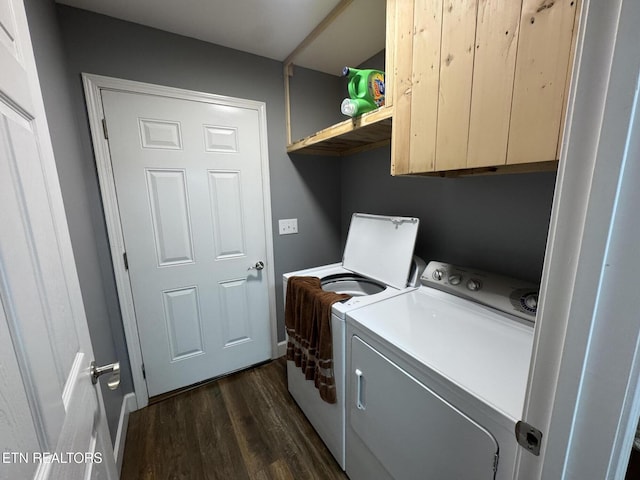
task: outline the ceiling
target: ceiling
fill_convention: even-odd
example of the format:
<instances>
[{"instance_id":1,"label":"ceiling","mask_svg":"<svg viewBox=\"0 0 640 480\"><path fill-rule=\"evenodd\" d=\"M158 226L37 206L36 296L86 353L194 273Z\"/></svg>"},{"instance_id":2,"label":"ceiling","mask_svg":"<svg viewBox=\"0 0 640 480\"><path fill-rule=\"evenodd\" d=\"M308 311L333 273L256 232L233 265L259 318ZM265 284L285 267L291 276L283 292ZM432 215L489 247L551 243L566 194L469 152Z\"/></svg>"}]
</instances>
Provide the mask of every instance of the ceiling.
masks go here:
<instances>
[{"instance_id":1,"label":"ceiling","mask_svg":"<svg viewBox=\"0 0 640 480\"><path fill-rule=\"evenodd\" d=\"M316 26L339 4L339 0L109 0L55 0L60 3L174 33L281 61L288 57ZM353 0L338 18L306 48L295 57L294 64L323 72L339 75L343 66L356 66L384 48L385 10L385 0Z\"/></svg>"}]
</instances>

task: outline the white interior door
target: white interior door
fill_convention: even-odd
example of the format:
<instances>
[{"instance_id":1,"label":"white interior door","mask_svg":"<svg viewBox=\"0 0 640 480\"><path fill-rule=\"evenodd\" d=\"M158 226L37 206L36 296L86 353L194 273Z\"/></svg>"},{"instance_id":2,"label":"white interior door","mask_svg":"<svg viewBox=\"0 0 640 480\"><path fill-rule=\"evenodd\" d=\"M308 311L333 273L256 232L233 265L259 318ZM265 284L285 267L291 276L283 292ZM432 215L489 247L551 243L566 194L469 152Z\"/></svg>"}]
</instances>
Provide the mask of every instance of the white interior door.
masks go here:
<instances>
[{"instance_id":1,"label":"white interior door","mask_svg":"<svg viewBox=\"0 0 640 480\"><path fill-rule=\"evenodd\" d=\"M263 270L253 268L257 262L267 262L259 112L255 109L135 93L102 90L102 99L108 134L109 146L149 395L154 396L267 360L271 355L270 315L267 278Z\"/></svg>"},{"instance_id":2,"label":"white interior door","mask_svg":"<svg viewBox=\"0 0 640 480\"><path fill-rule=\"evenodd\" d=\"M89 367L93 357L48 131L23 4L17 0L0 0L0 151L0 452L0 479L48 479L117 478L100 392L90 381Z\"/></svg>"}]
</instances>

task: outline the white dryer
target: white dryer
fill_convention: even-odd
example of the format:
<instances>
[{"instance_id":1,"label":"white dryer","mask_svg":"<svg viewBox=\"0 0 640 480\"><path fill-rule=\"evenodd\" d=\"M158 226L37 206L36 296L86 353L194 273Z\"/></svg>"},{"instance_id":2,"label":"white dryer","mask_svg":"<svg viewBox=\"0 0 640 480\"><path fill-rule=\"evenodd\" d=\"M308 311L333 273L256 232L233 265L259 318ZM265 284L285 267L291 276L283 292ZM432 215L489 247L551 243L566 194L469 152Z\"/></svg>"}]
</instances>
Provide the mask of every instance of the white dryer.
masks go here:
<instances>
[{"instance_id":1,"label":"white dryer","mask_svg":"<svg viewBox=\"0 0 640 480\"><path fill-rule=\"evenodd\" d=\"M332 323L333 355L337 402L333 404L326 403L321 399L313 381L306 380L300 369L291 361L287 361L288 390L342 468L345 469L345 320L347 312L414 290L420 285L419 280L425 266L425 262L413 255L419 223L419 219L410 217L392 217L357 213L352 216L342 262L283 274L285 300L288 279L293 276L312 276L320 278L324 290L353 295L348 301L334 304L332 308Z\"/></svg>"},{"instance_id":2,"label":"white dryer","mask_svg":"<svg viewBox=\"0 0 640 480\"><path fill-rule=\"evenodd\" d=\"M515 428L522 415L531 356L538 289L537 285L431 261L423 275L421 287L406 294L349 313L347 320L347 389L346 472L352 480L419 478L509 480L513 478L517 445Z\"/></svg>"}]
</instances>

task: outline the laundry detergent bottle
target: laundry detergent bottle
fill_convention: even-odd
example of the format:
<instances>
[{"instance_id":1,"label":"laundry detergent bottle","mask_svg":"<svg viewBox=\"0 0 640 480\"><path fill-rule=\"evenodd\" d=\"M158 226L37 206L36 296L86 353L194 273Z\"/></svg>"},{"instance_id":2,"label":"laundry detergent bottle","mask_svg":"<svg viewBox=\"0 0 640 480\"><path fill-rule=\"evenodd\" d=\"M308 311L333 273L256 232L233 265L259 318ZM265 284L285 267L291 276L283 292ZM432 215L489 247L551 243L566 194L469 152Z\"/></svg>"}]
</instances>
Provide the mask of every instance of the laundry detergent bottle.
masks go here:
<instances>
[{"instance_id":1,"label":"laundry detergent bottle","mask_svg":"<svg viewBox=\"0 0 640 480\"><path fill-rule=\"evenodd\" d=\"M344 67L342 74L348 78L348 86L349 98L345 98L341 105L341 112L345 115L353 117L374 110L379 107L384 105L385 79L385 75L382 71L370 69L357 69L348 67Z\"/></svg>"}]
</instances>

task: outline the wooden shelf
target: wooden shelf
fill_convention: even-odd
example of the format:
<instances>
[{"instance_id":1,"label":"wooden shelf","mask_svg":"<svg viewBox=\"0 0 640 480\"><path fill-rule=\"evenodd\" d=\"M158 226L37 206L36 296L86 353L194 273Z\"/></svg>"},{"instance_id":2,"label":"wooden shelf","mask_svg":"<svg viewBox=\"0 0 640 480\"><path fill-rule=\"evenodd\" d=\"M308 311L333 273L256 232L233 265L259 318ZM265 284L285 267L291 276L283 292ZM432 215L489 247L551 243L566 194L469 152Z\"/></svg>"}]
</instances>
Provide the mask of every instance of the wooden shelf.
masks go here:
<instances>
[{"instance_id":1,"label":"wooden shelf","mask_svg":"<svg viewBox=\"0 0 640 480\"><path fill-rule=\"evenodd\" d=\"M383 29L371 29L371 24L377 24L380 19L389 24L390 11L386 7L376 12L371 8L366 16L358 14L358 22L354 23L347 12L360 12L362 8L370 6L368 0L340 0L334 8L325 18L294 50L283 62L286 137L288 153L330 156L343 156L388 145L391 141L393 108L392 103L392 85L385 85L386 106L353 119L348 119L300 140L293 141L291 131L291 102L290 79L293 75L293 67L297 60L301 60L305 55L317 59L324 56L313 52L313 45L324 53L328 53L322 36L335 35L326 31L330 25L339 30L344 30L348 27L350 33L360 40L366 36L354 34L356 23L368 31L383 32ZM389 37L385 34L383 43L367 40L365 49L355 48L358 56L368 53L362 59L346 58L335 59L335 53L330 57L341 65L357 65L373 55L384 45L388 53L394 51L389 45ZM393 59L386 58L386 68L393 72ZM327 70L325 66L324 72L338 70L333 68ZM387 2L377 2L379 7ZM315 68L305 62L307 68ZM376 50L367 51L372 48Z\"/></svg>"},{"instance_id":2,"label":"wooden shelf","mask_svg":"<svg viewBox=\"0 0 640 480\"><path fill-rule=\"evenodd\" d=\"M346 120L288 145L287 152L303 154L333 156L343 156L379 147L390 143L391 135L393 107L383 107L355 118Z\"/></svg>"}]
</instances>

